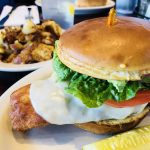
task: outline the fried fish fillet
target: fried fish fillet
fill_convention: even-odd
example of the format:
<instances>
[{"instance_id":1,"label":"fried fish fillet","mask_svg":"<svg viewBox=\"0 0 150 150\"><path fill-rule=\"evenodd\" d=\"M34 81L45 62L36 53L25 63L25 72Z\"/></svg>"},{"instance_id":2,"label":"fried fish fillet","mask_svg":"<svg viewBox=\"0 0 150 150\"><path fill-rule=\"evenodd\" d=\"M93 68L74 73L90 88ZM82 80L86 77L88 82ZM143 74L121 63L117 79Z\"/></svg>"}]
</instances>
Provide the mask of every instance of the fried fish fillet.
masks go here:
<instances>
[{"instance_id":1,"label":"fried fish fillet","mask_svg":"<svg viewBox=\"0 0 150 150\"><path fill-rule=\"evenodd\" d=\"M48 123L44 120L37 114L36 113L33 108L30 101L29 94L30 85L28 85L21 88L13 93L10 98L10 102L11 108L10 113L9 113L12 126L13 129L19 131L25 131L34 128L38 127L42 127L48 125Z\"/></svg>"},{"instance_id":2,"label":"fried fish fillet","mask_svg":"<svg viewBox=\"0 0 150 150\"><path fill-rule=\"evenodd\" d=\"M30 101L29 94L30 84L19 89L12 94L10 98L11 109L10 112L10 116L12 127L14 130L21 131L25 131L34 128L39 127L43 127L49 124L48 122L47 122L35 112ZM133 128L142 121L143 118L149 113L150 109L150 108L148 105L142 112L135 115L132 115L124 119L120 120L108 120L95 122L91 122L79 124L75 124L76 127L83 129L96 134L116 133L126 131Z\"/></svg>"}]
</instances>

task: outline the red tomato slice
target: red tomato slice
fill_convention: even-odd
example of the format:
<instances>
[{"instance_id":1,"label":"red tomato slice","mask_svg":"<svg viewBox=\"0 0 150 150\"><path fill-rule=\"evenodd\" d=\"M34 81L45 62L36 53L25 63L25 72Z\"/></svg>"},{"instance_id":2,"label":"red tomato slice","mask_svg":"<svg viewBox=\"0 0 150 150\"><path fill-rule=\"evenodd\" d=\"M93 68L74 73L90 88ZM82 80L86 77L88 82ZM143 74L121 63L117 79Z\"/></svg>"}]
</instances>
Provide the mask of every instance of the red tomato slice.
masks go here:
<instances>
[{"instance_id":1,"label":"red tomato slice","mask_svg":"<svg viewBox=\"0 0 150 150\"><path fill-rule=\"evenodd\" d=\"M150 102L150 90L144 90L146 91L141 91L137 93L137 95L133 98L132 99L121 102L118 102L113 100L109 100L105 102L105 104L110 105L110 106L118 108L131 107L138 105L144 104Z\"/></svg>"}]
</instances>

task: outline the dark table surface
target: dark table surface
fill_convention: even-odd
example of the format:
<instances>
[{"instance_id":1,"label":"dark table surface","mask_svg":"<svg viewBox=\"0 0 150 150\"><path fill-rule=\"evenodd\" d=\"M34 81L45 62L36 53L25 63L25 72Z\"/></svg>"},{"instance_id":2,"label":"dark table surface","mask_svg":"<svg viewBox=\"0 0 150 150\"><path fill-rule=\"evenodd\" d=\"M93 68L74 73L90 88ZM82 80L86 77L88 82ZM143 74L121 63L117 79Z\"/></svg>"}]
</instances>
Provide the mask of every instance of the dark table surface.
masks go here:
<instances>
[{"instance_id":1,"label":"dark table surface","mask_svg":"<svg viewBox=\"0 0 150 150\"><path fill-rule=\"evenodd\" d=\"M11 72L12 73L8 72L0 72L0 95L1 95L12 85L20 79L22 78L26 75L30 73L31 72L20 72L22 73L18 72L19 73ZM86 15L76 15L75 18L75 23L76 23L80 22L84 20L98 17L106 16L108 15L108 11L110 10L106 10L104 11L96 14ZM134 14L133 16L135 16Z\"/></svg>"},{"instance_id":2,"label":"dark table surface","mask_svg":"<svg viewBox=\"0 0 150 150\"><path fill-rule=\"evenodd\" d=\"M12 85L20 79L26 75L30 73L31 72L23 72L19 73L21 72L16 73L12 72L11 73L9 72L0 72L0 95L1 95Z\"/></svg>"}]
</instances>

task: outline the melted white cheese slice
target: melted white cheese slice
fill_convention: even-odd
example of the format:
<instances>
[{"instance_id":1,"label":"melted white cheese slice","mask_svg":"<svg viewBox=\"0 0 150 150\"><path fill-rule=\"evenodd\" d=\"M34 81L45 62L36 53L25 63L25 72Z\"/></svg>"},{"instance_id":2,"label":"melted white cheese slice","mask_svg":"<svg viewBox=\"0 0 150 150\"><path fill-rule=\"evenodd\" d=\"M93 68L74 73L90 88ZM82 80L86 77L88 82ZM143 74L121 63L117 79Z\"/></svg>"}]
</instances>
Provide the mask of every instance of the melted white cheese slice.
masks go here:
<instances>
[{"instance_id":1,"label":"melted white cheese slice","mask_svg":"<svg viewBox=\"0 0 150 150\"><path fill-rule=\"evenodd\" d=\"M101 107L97 108L87 108L79 99L75 97L70 94L65 93L64 88L66 85L66 83L62 83L58 82L57 81L55 74L53 73L50 78L46 80L38 81L32 84L30 90L30 94L31 102L37 114L38 114L44 119L48 122L52 124L57 124L59 125L66 124L83 123L93 121L97 121L111 119L123 119L132 114L138 113L142 111L145 107L147 104L137 106L133 107L123 108L116 108L103 104Z\"/></svg>"}]
</instances>

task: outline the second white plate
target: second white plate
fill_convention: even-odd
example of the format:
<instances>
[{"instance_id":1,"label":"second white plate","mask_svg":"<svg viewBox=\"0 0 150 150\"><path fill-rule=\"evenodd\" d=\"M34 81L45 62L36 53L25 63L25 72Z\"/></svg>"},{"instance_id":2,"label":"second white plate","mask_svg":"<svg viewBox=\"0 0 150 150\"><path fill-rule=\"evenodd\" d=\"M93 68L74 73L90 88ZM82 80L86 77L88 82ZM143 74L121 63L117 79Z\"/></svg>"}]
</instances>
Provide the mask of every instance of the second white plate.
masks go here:
<instances>
[{"instance_id":1,"label":"second white plate","mask_svg":"<svg viewBox=\"0 0 150 150\"><path fill-rule=\"evenodd\" d=\"M92 14L100 12L106 9L107 9L111 8L115 6L115 2L111 0L108 0L106 5L104 6L90 7L77 7L75 8L75 12L77 15L84 14ZM42 5L42 0L35 0L35 3L36 5L41 7Z\"/></svg>"}]
</instances>

